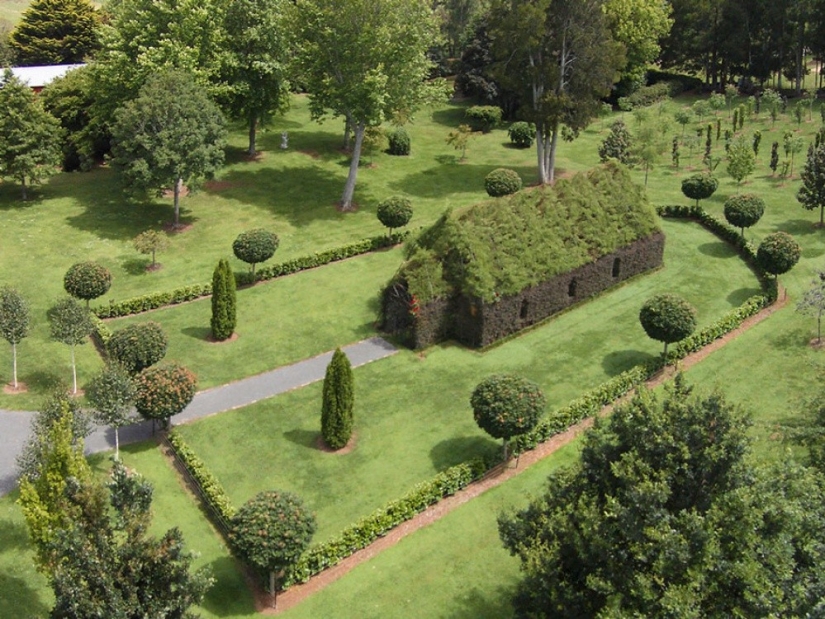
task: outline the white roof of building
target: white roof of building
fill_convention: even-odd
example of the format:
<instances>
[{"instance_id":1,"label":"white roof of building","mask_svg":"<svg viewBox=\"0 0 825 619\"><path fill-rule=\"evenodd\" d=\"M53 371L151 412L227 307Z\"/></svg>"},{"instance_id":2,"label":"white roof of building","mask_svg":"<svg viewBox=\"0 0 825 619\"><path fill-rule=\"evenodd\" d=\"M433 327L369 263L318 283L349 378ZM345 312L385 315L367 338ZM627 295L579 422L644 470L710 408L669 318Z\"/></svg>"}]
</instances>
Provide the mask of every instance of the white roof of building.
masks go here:
<instances>
[{"instance_id":1,"label":"white roof of building","mask_svg":"<svg viewBox=\"0 0 825 619\"><path fill-rule=\"evenodd\" d=\"M55 79L62 77L71 70L84 66L84 64L69 64L67 65L37 66L15 67L10 68L13 74L24 83L29 85L32 88L37 88L45 86ZM2 74L0 71L0 82L2 82Z\"/></svg>"}]
</instances>

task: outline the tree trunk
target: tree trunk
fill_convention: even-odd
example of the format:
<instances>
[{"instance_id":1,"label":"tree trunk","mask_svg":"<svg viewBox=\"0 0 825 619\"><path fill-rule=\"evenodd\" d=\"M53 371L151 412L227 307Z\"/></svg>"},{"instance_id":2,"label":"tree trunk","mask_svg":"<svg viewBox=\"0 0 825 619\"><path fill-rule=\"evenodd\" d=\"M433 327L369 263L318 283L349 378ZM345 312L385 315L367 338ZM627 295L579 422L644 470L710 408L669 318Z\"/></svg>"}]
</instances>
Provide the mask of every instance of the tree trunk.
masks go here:
<instances>
[{"instance_id":1,"label":"tree trunk","mask_svg":"<svg viewBox=\"0 0 825 619\"><path fill-rule=\"evenodd\" d=\"M21 186L22 192L22 197L23 201L27 201L27 187L25 177L22 180Z\"/></svg>"},{"instance_id":2,"label":"tree trunk","mask_svg":"<svg viewBox=\"0 0 825 619\"><path fill-rule=\"evenodd\" d=\"M276 602L275 579L275 572L270 570L269 577L269 591L271 599L271 607L274 608L276 607Z\"/></svg>"},{"instance_id":3,"label":"tree trunk","mask_svg":"<svg viewBox=\"0 0 825 619\"><path fill-rule=\"evenodd\" d=\"M559 132L559 127L557 123L553 129L550 148L546 156L546 169L549 183L553 183L555 178L555 162Z\"/></svg>"},{"instance_id":4,"label":"tree trunk","mask_svg":"<svg viewBox=\"0 0 825 619\"><path fill-rule=\"evenodd\" d=\"M13 358L13 386L15 390L18 388L17 371L16 348L16 344L12 342Z\"/></svg>"},{"instance_id":5,"label":"tree trunk","mask_svg":"<svg viewBox=\"0 0 825 619\"><path fill-rule=\"evenodd\" d=\"M256 153L256 138L257 118L255 114L250 114L248 136L249 140L248 145L248 155L253 157Z\"/></svg>"},{"instance_id":6,"label":"tree trunk","mask_svg":"<svg viewBox=\"0 0 825 619\"><path fill-rule=\"evenodd\" d=\"M114 426L115 442L116 451L115 458L117 460L119 460L119 430L118 426Z\"/></svg>"},{"instance_id":7,"label":"tree trunk","mask_svg":"<svg viewBox=\"0 0 825 619\"><path fill-rule=\"evenodd\" d=\"M352 202L357 176L362 144L365 131L365 123L361 122L355 125L355 142L352 154L350 169L341 201L341 208L344 212L353 210L352 206Z\"/></svg>"},{"instance_id":8,"label":"tree trunk","mask_svg":"<svg viewBox=\"0 0 825 619\"><path fill-rule=\"evenodd\" d=\"M71 357L73 380L73 394L77 394L78 389L77 388L77 379L75 358L74 344L71 347Z\"/></svg>"},{"instance_id":9,"label":"tree trunk","mask_svg":"<svg viewBox=\"0 0 825 619\"><path fill-rule=\"evenodd\" d=\"M536 145L537 143L537 156L538 178L540 184L544 185L548 183L546 172L545 163L545 151L548 147L547 140L547 136L546 137L543 132L537 134Z\"/></svg>"},{"instance_id":10,"label":"tree trunk","mask_svg":"<svg viewBox=\"0 0 825 619\"><path fill-rule=\"evenodd\" d=\"M174 189L174 226L178 227L179 223L179 205L180 193L182 185L182 178L179 177L175 182Z\"/></svg>"}]
</instances>

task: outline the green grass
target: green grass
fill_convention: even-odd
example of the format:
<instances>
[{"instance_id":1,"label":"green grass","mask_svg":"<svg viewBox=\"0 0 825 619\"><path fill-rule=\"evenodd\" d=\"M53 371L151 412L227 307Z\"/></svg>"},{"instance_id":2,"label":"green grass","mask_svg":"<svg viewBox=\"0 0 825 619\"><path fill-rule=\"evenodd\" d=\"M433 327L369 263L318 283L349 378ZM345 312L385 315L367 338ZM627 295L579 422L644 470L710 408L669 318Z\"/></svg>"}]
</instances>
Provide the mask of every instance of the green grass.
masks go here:
<instances>
[{"instance_id":1,"label":"green grass","mask_svg":"<svg viewBox=\"0 0 825 619\"><path fill-rule=\"evenodd\" d=\"M452 344L433 347L421 355L405 350L393 357L355 370L357 448L347 455L331 456L314 447L320 428L321 383L179 428L183 436L223 483L236 506L262 490L280 488L297 492L319 516L319 539L325 539L423 479L469 458L497 451L501 447L477 428L467 401L474 386L492 372L505 371L527 376L544 388L552 407L560 406L590 387L659 353L661 344L647 338L638 323L638 309L646 298L657 292L673 291L684 295L699 308L700 324L706 325L759 290L754 276L726 246L695 224L667 221L663 223L668 237L664 268L651 275L638 278L531 331L481 354ZM227 367L235 365L231 344L224 352Z\"/></svg>"}]
</instances>

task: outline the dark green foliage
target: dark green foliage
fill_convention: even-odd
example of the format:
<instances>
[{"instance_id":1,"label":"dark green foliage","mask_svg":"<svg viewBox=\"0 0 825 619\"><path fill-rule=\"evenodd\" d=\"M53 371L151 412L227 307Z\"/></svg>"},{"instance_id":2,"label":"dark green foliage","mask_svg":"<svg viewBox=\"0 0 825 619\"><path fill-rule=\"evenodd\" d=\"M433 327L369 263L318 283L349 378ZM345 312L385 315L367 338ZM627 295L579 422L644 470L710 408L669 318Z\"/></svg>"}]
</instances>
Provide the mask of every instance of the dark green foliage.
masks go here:
<instances>
[{"instance_id":1,"label":"dark green foliage","mask_svg":"<svg viewBox=\"0 0 825 619\"><path fill-rule=\"evenodd\" d=\"M452 210L428 229L411 246L410 257L420 249L432 252L433 259L441 263L443 283L431 282L420 289L411 287L413 281L427 282L427 278L417 278L415 271L421 268L433 273L429 260L420 262L412 261L402 266L399 274L411 284L410 291L423 305L433 298L433 291L451 290L469 297L491 302L496 295L510 295L578 267L654 233L657 229L656 216L641 187L633 183L626 168L617 163L608 163L584 173L557 182L554 186L488 201L466 208Z\"/></svg>"},{"instance_id":2,"label":"dark green foliage","mask_svg":"<svg viewBox=\"0 0 825 619\"><path fill-rule=\"evenodd\" d=\"M129 325L113 333L106 344L107 353L110 359L119 364L131 374L136 374L160 361L166 354L168 343L168 339L160 325L154 322L146 322Z\"/></svg>"},{"instance_id":3,"label":"dark green foliage","mask_svg":"<svg viewBox=\"0 0 825 619\"><path fill-rule=\"evenodd\" d=\"M329 447L336 450L345 447L352 435L353 421L354 392L353 377L351 366L346 354L337 348L326 370L323 387L322 402L321 431L323 439Z\"/></svg>"},{"instance_id":4,"label":"dark green foliage","mask_svg":"<svg viewBox=\"0 0 825 619\"><path fill-rule=\"evenodd\" d=\"M171 364L146 368L135 379L135 406L137 410L144 418L159 421L163 427L167 427L170 418L182 411L193 400L197 387L197 380L194 374L186 368L177 364Z\"/></svg>"},{"instance_id":5,"label":"dark green foliage","mask_svg":"<svg viewBox=\"0 0 825 619\"><path fill-rule=\"evenodd\" d=\"M600 145L598 151L600 161L604 162L611 158L616 159L624 164L628 164L631 159L632 143L632 137L627 127L622 119L618 119L611 124L610 132L605 139Z\"/></svg>"},{"instance_id":6,"label":"dark green foliage","mask_svg":"<svg viewBox=\"0 0 825 619\"><path fill-rule=\"evenodd\" d=\"M687 178L682 181L681 188L684 195L690 199L696 200L697 207L700 200L710 198L718 187L718 180L710 174L706 173L699 173Z\"/></svg>"},{"instance_id":7,"label":"dark green foliage","mask_svg":"<svg viewBox=\"0 0 825 619\"><path fill-rule=\"evenodd\" d=\"M497 168L489 173L485 178L485 189L488 195L492 197L501 197L513 194L522 189L522 180L518 173L513 170L505 168Z\"/></svg>"},{"instance_id":8,"label":"dark green foliage","mask_svg":"<svg viewBox=\"0 0 825 619\"><path fill-rule=\"evenodd\" d=\"M150 537L152 486L138 474L130 474L119 461L115 461L107 491L93 480L80 483L75 479L67 481L65 494L68 508L78 515L54 535L50 548L58 559L50 579L55 595L55 605L50 616L56 619L88 619L92 617L140 617L193 618L190 607L200 603L213 581L206 568L191 572L194 555L184 549L182 533L175 527L158 538Z\"/></svg>"},{"instance_id":9,"label":"dark green foliage","mask_svg":"<svg viewBox=\"0 0 825 619\"><path fill-rule=\"evenodd\" d=\"M667 99L674 94L675 84L669 81L661 81L649 86L642 86L626 97L627 105L632 109L647 107L656 103Z\"/></svg>"},{"instance_id":10,"label":"dark green foliage","mask_svg":"<svg viewBox=\"0 0 825 619\"><path fill-rule=\"evenodd\" d=\"M747 420L719 394L698 397L678 379L662 401L645 391L602 421L586 437L579 464L550 476L545 493L523 510L499 517L499 532L505 547L522 561L522 576L514 600L517 617L790 617L815 616L824 580L819 566L823 558L823 480L794 465L782 464L767 470L755 469L748 458Z\"/></svg>"},{"instance_id":11,"label":"dark green foliage","mask_svg":"<svg viewBox=\"0 0 825 619\"><path fill-rule=\"evenodd\" d=\"M112 276L110 271L100 264L90 261L73 264L65 274L63 284L67 293L76 298L84 300L88 303L92 299L98 298L108 291L112 282Z\"/></svg>"},{"instance_id":12,"label":"dark green foliage","mask_svg":"<svg viewBox=\"0 0 825 619\"><path fill-rule=\"evenodd\" d=\"M0 176L13 179L21 185L23 201L28 198L27 186L38 183L56 173L61 160L61 130L57 119L44 110L41 102L27 85L14 76L10 69L6 69L3 78L3 84L0 90Z\"/></svg>"},{"instance_id":13,"label":"dark green foliage","mask_svg":"<svg viewBox=\"0 0 825 619\"><path fill-rule=\"evenodd\" d=\"M676 295L666 293L653 296L644 303L640 311L639 318L640 322L647 335L653 339L664 343L663 357L667 357L667 347L669 343L677 342L687 337L695 330L697 323L695 308L682 298Z\"/></svg>"},{"instance_id":14,"label":"dark green foliage","mask_svg":"<svg viewBox=\"0 0 825 619\"><path fill-rule=\"evenodd\" d=\"M486 106L473 106L466 109L465 114L465 118L468 122L474 131L480 131L487 133L500 124L502 117L502 111L500 107L496 106L484 105Z\"/></svg>"},{"instance_id":15,"label":"dark green foliage","mask_svg":"<svg viewBox=\"0 0 825 619\"><path fill-rule=\"evenodd\" d=\"M81 306L72 298L67 298L53 305L48 312L50 323L51 334L54 339L70 346L73 380L73 393L78 393L74 346L84 344L95 328L89 310Z\"/></svg>"},{"instance_id":16,"label":"dark green foliage","mask_svg":"<svg viewBox=\"0 0 825 619\"><path fill-rule=\"evenodd\" d=\"M410 154L411 144L410 138L408 132L401 125L387 132L388 146L388 152L390 155L401 156L406 156Z\"/></svg>"},{"instance_id":17,"label":"dark green foliage","mask_svg":"<svg viewBox=\"0 0 825 619\"><path fill-rule=\"evenodd\" d=\"M797 199L805 209L810 210L820 209L820 225L825 225L825 145L821 145L812 151L808 158L801 174L802 185L797 194Z\"/></svg>"},{"instance_id":18,"label":"dark green foliage","mask_svg":"<svg viewBox=\"0 0 825 619\"><path fill-rule=\"evenodd\" d=\"M536 133L535 125L524 121L520 121L512 124L508 130L508 135L512 144L520 148L528 148L532 146Z\"/></svg>"},{"instance_id":19,"label":"dark green foliage","mask_svg":"<svg viewBox=\"0 0 825 619\"><path fill-rule=\"evenodd\" d=\"M778 166L779 158L778 150L779 146L779 142L773 142L772 144L770 161L769 166L772 171L772 174L775 174Z\"/></svg>"},{"instance_id":20,"label":"dark green foliage","mask_svg":"<svg viewBox=\"0 0 825 619\"><path fill-rule=\"evenodd\" d=\"M24 12L20 21L10 37L10 43L16 58L16 66L31 66L72 64L85 62L99 47L97 31L99 24L97 12L89 0L34 0Z\"/></svg>"},{"instance_id":21,"label":"dark green foliage","mask_svg":"<svg viewBox=\"0 0 825 619\"><path fill-rule=\"evenodd\" d=\"M279 239L277 235L271 232L261 228L257 228L243 232L235 239L232 246L234 254L237 258L251 265L251 271L254 282L255 264L264 262L272 257L277 249L279 244Z\"/></svg>"},{"instance_id":22,"label":"dark green foliage","mask_svg":"<svg viewBox=\"0 0 825 619\"><path fill-rule=\"evenodd\" d=\"M212 309L211 325L212 337L218 341L223 341L232 336L236 325L236 285L234 276L227 260L221 259L213 273L211 305Z\"/></svg>"},{"instance_id":23,"label":"dark green foliage","mask_svg":"<svg viewBox=\"0 0 825 619\"><path fill-rule=\"evenodd\" d=\"M724 208L724 215L727 221L733 226L740 228L740 232L744 237L744 228L748 228L756 224L764 214L765 204L764 200L760 197L754 194L737 194L730 197L725 201Z\"/></svg>"},{"instance_id":24,"label":"dark green foliage","mask_svg":"<svg viewBox=\"0 0 825 619\"><path fill-rule=\"evenodd\" d=\"M297 496L288 492L274 490L260 493L243 505L232 519L230 537L230 542L234 552L244 561L257 569L270 574L270 593L274 594L274 575L296 563L308 546L317 527L315 517Z\"/></svg>"},{"instance_id":25,"label":"dark green foliage","mask_svg":"<svg viewBox=\"0 0 825 619\"><path fill-rule=\"evenodd\" d=\"M760 244L757 251L757 264L765 271L776 276L788 272L798 261L801 256L801 248L794 238L790 234L780 231L766 236Z\"/></svg>"},{"instance_id":26,"label":"dark green foliage","mask_svg":"<svg viewBox=\"0 0 825 619\"><path fill-rule=\"evenodd\" d=\"M486 432L494 438L502 438L504 442L504 459L507 460L507 441L513 437L527 432L533 429L544 412L546 405L545 397L536 384L524 378L507 374L495 374L487 378L477 385L470 398L470 402L476 423Z\"/></svg>"},{"instance_id":27,"label":"dark green foliage","mask_svg":"<svg viewBox=\"0 0 825 619\"><path fill-rule=\"evenodd\" d=\"M18 386L17 377L17 344L28 335L30 324L30 313L28 304L25 300L15 289L3 286L0 290L0 335L11 344L13 360L13 377L12 384L15 390Z\"/></svg>"},{"instance_id":28,"label":"dark green foliage","mask_svg":"<svg viewBox=\"0 0 825 619\"><path fill-rule=\"evenodd\" d=\"M410 199L400 196L393 196L377 204L377 217L382 224L388 228L390 233L395 228L399 228L407 225L413 214L412 203Z\"/></svg>"},{"instance_id":29,"label":"dark green foliage","mask_svg":"<svg viewBox=\"0 0 825 619\"><path fill-rule=\"evenodd\" d=\"M760 131L756 130L753 135L753 140L752 145L753 151L755 156L758 156L762 135Z\"/></svg>"}]
</instances>

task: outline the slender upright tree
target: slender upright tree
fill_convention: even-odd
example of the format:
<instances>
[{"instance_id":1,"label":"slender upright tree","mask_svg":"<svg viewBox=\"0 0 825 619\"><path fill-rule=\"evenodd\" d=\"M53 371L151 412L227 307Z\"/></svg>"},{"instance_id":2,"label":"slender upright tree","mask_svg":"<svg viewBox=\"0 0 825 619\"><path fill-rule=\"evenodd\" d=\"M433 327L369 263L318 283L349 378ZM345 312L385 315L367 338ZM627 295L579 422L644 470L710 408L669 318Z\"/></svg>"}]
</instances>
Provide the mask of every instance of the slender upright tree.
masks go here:
<instances>
[{"instance_id":1,"label":"slender upright tree","mask_svg":"<svg viewBox=\"0 0 825 619\"><path fill-rule=\"evenodd\" d=\"M797 199L805 209L810 210L820 209L820 226L825 226L825 144L821 144L817 149L816 147L808 158L801 174L802 185L797 194Z\"/></svg>"},{"instance_id":2,"label":"slender upright tree","mask_svg":"<svg viewBox=\"0 0 825 619\"><path fill-rule=\"evenodd\" d=\"M346 446L352 436L353 422L354 390L352 369L348 357L337 347L327 368L323 385L321 427L323 440L329 447L336 450Z\"/></svg>"},{"instance_id":3,"label":"slender upright tree","mask_svg":"<svg viewBox=\"0 0 825 619\"><path fill-rule=\"evenodd\" d=\"M218 341L226 340L233 335L236 324L236 286L234 274L227 260L221 259L213 272L211 304L212 308L211 326L213 338Z\"/></svg>"},{"instance_id":4,"label":"slender upright tree","mask_svg":"<svg viewBox=\"0 0 825 619\"><path fill-rule=\"evenodd\" d=\"M89 310L79 304L72 298L66 298L53 306L49 311L49 317L51 325L51 334L54 339L68 345L71 351L71 356L73 387L73 394L78 392L75 356L75 346L84 344L93 331L94 327Z\"/></svg>"},{"instance_id":5,"label":"slender upright tree","mask_svg":"<svg viewBox=\"0 0 825 619\"><path fill-rule=\"evenodd\" d=\"M114 429L115 441L115 458L119 460L119 428L129 423L130 413L135 400L136 390L132 377L126 369L116 362L110 362L92 379L86 388L85 392L99 422L110 426Z\"/></svg>"},{"instance_id":6,"label":"slender upright tree","mask_svg":"<svg viewBox=\"0 0 825 619\"><path fill-rule=\"evenodd\" d=\"M14 389L18 389L17 368L17 346L28 334L30 326L30 316L29 307L26 301L14 288L5 287L0 290L0 334L12 345L12 357L13 379L12 384Z\"/></svg>"}]
</instances>

